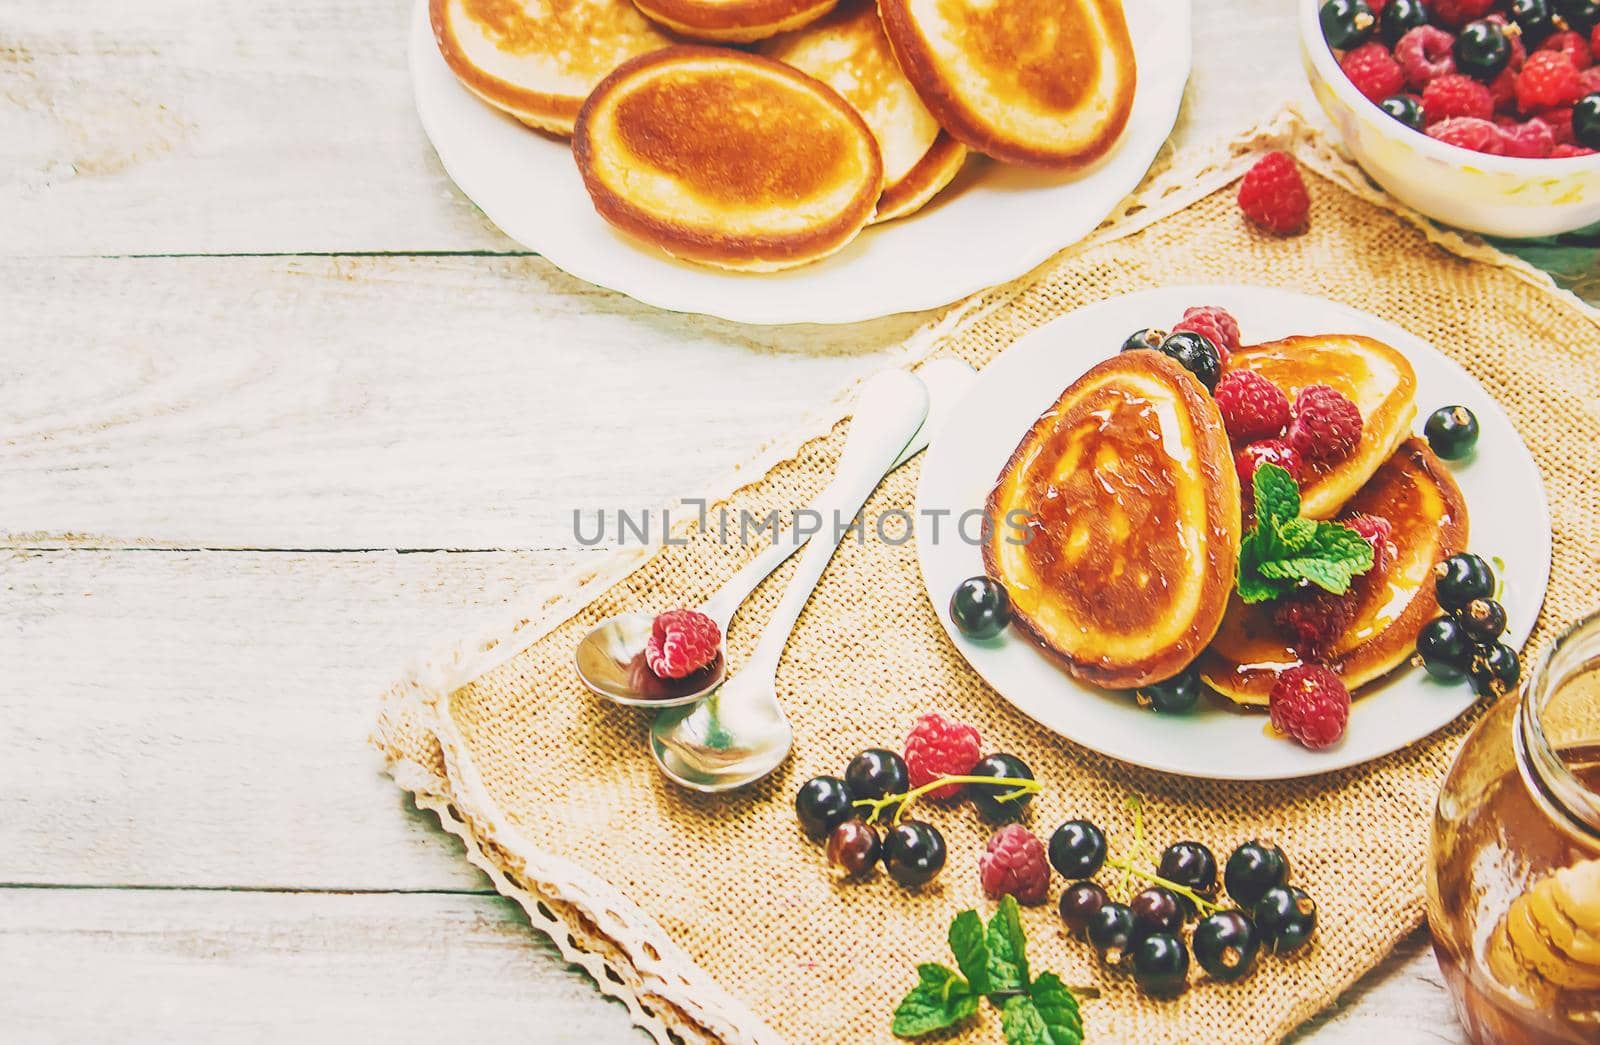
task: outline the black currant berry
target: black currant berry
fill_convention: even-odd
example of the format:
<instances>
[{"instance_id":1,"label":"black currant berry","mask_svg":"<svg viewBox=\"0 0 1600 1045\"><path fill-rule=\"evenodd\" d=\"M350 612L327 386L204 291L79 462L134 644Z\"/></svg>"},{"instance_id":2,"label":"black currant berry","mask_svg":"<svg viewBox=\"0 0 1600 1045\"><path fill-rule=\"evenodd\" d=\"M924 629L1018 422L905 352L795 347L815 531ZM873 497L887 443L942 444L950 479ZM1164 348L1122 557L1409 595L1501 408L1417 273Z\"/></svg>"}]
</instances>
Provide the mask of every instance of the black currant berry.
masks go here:
<instances>
[{"instance_id":1,"label":"black currant berry","mask_svg":"<svg viewBox=\"0 0 1600 1045\"><path fill-rule=\"evenodd\" d=\"M1434 567L1437 600L1442 608L1452 614L1458 612L1474 599L1494 597L1495 576L1485 560L1476 554L1464 552L1447 557Z\"/></svg>"},{"instance_id":2,"label":"black currant berry","mask_svg":"<svg viewBox=\"0 0 1600 1045\"><path fill-rule=\"evenodd\" d=\"M1283 885L1288 881L1290 868L1288 859L1276 845L1257 840L1240 845L1229 857L1224 870L1224 886L1229 896L1243 908L1252 907L1269 889Z\"/></svg>"},{"instance_id":3,"label":"black currant berry","mask_svg":"<svg viewBox=\"0 0 1600 1045\"><path fill-rule=\"evenodd\" d=\"M1131 963L1136 981L1147 994L1161 996L1177 993L1185 987L1189 961L1188 951L1182 941L1176 934L1158 933L1144 937L1136 942L1132 951Z\"/></svg>"},{"instance_id":4,"label":"black currant berry","mask_svg":"<svg viewBox=\"0 0 1600 1045\"><path fill-rule=\"evenodd\" d=\"M906 764L900 755L887 749L874 748L863 751L853 758L846 769L844 779L851 793L858 799L879 799L909 790L909 774Z\"/></svg>"},{"instance_id":5,"label":"black currant berry","mask_svg":"<svg viewBox=\"0 0 1600 1045\"><path fill-rule=\"evenodd\" d=\"M1555 0L1556 12L1561 15L1571 29L1587 35L1600 19L1600 3L1595 0Z\"/></svg>"},{"instance_id":6,"label":"black currant berry","mask_svg":"<svg viewBox=\"0 0 1600 1045\"><path fill-rule=\"evenodd\" d=\"M1213 391L1220 376L1221 367L1219 353L1215 344L1206 336L1190 331L1179 331L1168 335L1159 347L1159 351L1173 359L1193 374L1208 391Z\"/></svg>"},{"instance_id":7,"label":"black currant berry","mask_svg":"<svg viewBox=\"0 0 1600 1045\"><path fill-rule=\"evenodd\" d=\"M1420 101L1412 95L1399 94L1383 99L1379 107L1390 116L1415 130L1424 130L1424 120Z\"/></svg>"},{"instance_id":8,"label":"black currant berry","mask_svg":"<svg viewBox=\"0 0 1600 1045\"><path fill-rule=\"evenodd\" d=\"M1376 20L1365 0L1328 0L1319 8L1319 22L1325 38L1331 47L1342 50L1349 50L1359 46L1371 36Z\"/></svg>"},{"instance_id":9,"label":"black currant berry","mask_svg":"<svg viewBox=\"0 0 1600 1045\"><path fill-rule=\"evenodd\" d=\"M1522 32L1524 43L1529 50L1534 49L1554 28L1550 0L1512 0L1509 9L1510 16Z\"/></svg>"},{"instance_id":10,"label":"black currant berry","mask_svg":"<svg viewBox=\"0 0 1600 1045\"><path fill-rule=\"evenodd\" d=\"M1389 0L1384 9L1380 18L1380 35L1391 50L1405 33L1428 22L1428 11L1422 0Z\"/></svg>"},{"instance_id":11,"label":"black currant berry","mask_svg":"<svg viewBox=\"0 0 1600 1045\"><path fill-rule=\"evenodd\" d=\"M978 640L992 639L1001 633L1010 622L1012 613L1009 594L1003 585L985 576L976 576L963 581L952 595L949 610L952 621L963 635Z\"/></svg>"},{"instance_id":12,"label":"black currant berry","mask_svg":"<svg viewBox=\"0 0 1600 1045\"><path fill-rule=\"evenodd\" d=\"M1128 906L1114 902L1105 904L1088 919L1085 931L1088 940L1096 949L1102 962L1113 968L1120 968L1126 962L1134 933L1134 915Z\"/></svg>"},{"instance_id":13,"label":"black currant berry","mask_svg":"<svg viewBox=\"0 0 1600 1045\"><path fill-rule=\"evenodd\" d=\"M1182 714L1192 710L1198 704L1202 690L1202 685L1197 670L1190 669L1164 681L1147 685L1135 691L1135 700L1142 707L1147 707L1164 714Z\"/></svg>"},{"instance_id":14,"label":"black currant berry","mask_svg":"<svg viewBox=\"0 0 1600 1045\"><path fill-rule=\"evenodd\" d=\"M964 790L982 815L991 820L1013 819L1019 816L1032 798L1031 792L1002 802L1002 797L1017 790L1014 784L977 784L969 783ZM984 757L970 772L972 776L1033 780L1033 774L1027 765L1014 755L998 753Z\"/></svg>"},{"instance_id":15,"label":"black currant berry","mask_svg":"<svg viewBox=\"0 0 1600 1045\"><path fill-rule=\"evenodd\" d=\"M1157 328L1144 328L1133 333L1123 342L1120 351L1151 350L1159 350L1161 344L1167 336L1167 332Z\"/></svg>"},{"instance_id":16,"label":"black currant berry","mask_svg":"<svg viewBox=\"0 0 1600 1045\"><path fill-rule=\"evenodd\" d=\"M838 825L829 836L825 852L830 863L851 877L865 876L875 867L879 859L881 846L877 831L859 819L845 821Z\"/></svg>"},{"instance_id":17,"label":"black currant berry","mask_svg":"<svg viewBox=\"0 0 1600 1045\"><path fill-rule=\"evenodd\" d=\"M1070 932L1080 936L1084 935L1093 916L1109 903L1109 897L1102 887L1092 881L1079 881L1071 884L1062 893L1058 905L1060 916Z\"/></svg>"},{"instance_id":18,"label":"black currant berry","mask_svg":"<svg viewBox=\"0 0 1600 1045\"><path fill-rule=\"evenodd\" d=\"M1060 825L1051 836L1047 850L1049 862L1056 871L1069 880L1091 879L1102 867L1107 855L1107 843L1104 833L1095 825L1085 820L1071 820Z\"/></svg>"},{"instance_id":19,"label":"black currant berry","mask_svg":"<svg viewBox=\"0 0 1600 1045\"><path fill-rule=\"evenodd\" d=\"M1154 886L1141 891L1130 900L1129 905L1135 919L1134 936L1140 938L1154 934L1175 934L1181 931L1184 920L1184 913L1177 895L1164 887Z\"/></svg>"},{"instance_id":20,"label":"black currant berry","mask_svg":"<svg viewBox=\"0 0 1600 1045\"><path fill-rule=\"evenodd\" d=\"M1253 911L1255 924L1263 944L1278 954L1289 954L1298 950L1307 943L1314 932L1317 918L1316 904L1304 891L1295 887L1279 886L1268 890L1255 905Z\"/></svg>"},{"instance_id":21,"label":"black currant berry","mask_svg":"<svg viewBox=\"0 0 1600 1045\"><path fill-rule=\"evenodd\" d=\"M1479 644L1494 642L1503 634L1507 623L1507 615L1503 606L1496 600L1480 598L1470 602L1458 613L1456 618L1471 640Z\"/></svg>"},{"instance_id":22,"label":"black currant berry","mask_svg":"<svg viewBox=\"0 0 1600 1045\"><path fill-rule=\"evenodd\" d=\"M1583 96L1574 106L1572 117L1572 129L1575 137L1580 144L1591 149L1600 149L1600 91Z\"/></svg>"},{"instance_id":23,"label":"black currant berry","mask_svg":"<svg viewBox=\"0 0 1600 1045\"><path fill-rule=\"evenodd\" d=\"M1433 620L1424 625L1418 636L1416 649L1424 667L1431 676L1444 682L1455 682L1464 677L1469 666L1473 644L1464 627L1452 617L1444 616Z\"/></svg>"},{"instance_id":24,"label":"black currant berry","mask_svg":"<svg viewBox=\"0 0 1600 1045\"><path fill-rule=\"evenodd\" d=\"M1454 44L1453 53L1458 70L1481 81L1491 80L1505 68L1511 57L1510 43L1501 25L1486 18L1468 23L1463 27Z\"/></svg>"},{"instance_id":25,"label":"black currant berry","mask_svg":"<svg viewBox=\"0 0 1600 1045\"><path fill-rule=\"evenodd\" d=\"M890 829L883 843L882 861L890 876L902 886L915 887L922 885L937 875L945 863L946 847L943 837L933 826L920 821L906 821Z\"/></svg>"},{"instance_id":26,"label":"black currant berry","mask_svg":"<svg viewBox=\"0 0 1600 1045\"><path fill-rule=\"evenodd\" d=\"M1217 861L1209 848L1199 842L1181 841L1170 846L1162 853L1157 872L1160 877L1189 889L1204 898L1212 899L1219 889ZM1190 917L1195 914L1192 903L1180 895L1179 899Z\"/></svg>"},{"instance_id":27,"label":"black currant berry","mask_svg":"<svg viewBox=\"0 0 1600 1045\"><path fill-rule=\"evenodd\" d=\"M1433 412L1428 418L1424 427L1424 434L1431 448L1438 456L1447 460L1457 460L1464 457L1473 450L1479 435L1479 424L1474 414L1464 406L1455 405L1443 407Z\"/></svg>"},{"instance_id":28,"label":"black currant berry","mask_svg":"<svg viewBox=\"0 0 1600 1045\"><path fill-rule=\"evenodd\" d=\"M1473 689L1480 697L1499 697L1514 689L1520 679L1520 661L1515 650L1501 641L1479 646L1473 653L1468 671Z\"/></svg>"},{"instance_id":29,"label":"black currant berry","mask_svg":"<svg viewBox=\"0 0 1600 1045\"><path fill-rule=\"evenodd\" d=\"M797 792L795 800L796 814L806 835L814 841L819 841L830 834L838 825L856 815L851 791L843 780L833 776L820 776L805 782Z\"/></svg>"},{"instance_id":30,"label":"black currant berry","mask_svg":"<svg viewBox=\"0 0 1600 1045\"><path fill-rule=\"evenodd\" d=\"M1251 970L1259 945L1254 923L1239 910L1224 910L1216 913L1202 920L1193 931L1192 944L1196 960L1213 979L1225 982L1241 979Z\"/></svg>"}]
</instances>

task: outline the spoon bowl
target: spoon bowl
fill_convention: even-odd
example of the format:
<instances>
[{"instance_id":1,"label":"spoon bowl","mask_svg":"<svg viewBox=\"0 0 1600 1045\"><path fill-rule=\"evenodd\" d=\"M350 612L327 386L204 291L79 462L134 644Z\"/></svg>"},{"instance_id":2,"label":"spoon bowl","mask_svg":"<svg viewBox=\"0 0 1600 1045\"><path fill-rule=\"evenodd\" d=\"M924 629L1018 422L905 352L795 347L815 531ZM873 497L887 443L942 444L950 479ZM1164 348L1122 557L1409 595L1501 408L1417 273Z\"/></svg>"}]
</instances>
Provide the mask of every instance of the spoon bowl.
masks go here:
<instances>
[{"instance_id":1,"label":"spoon bowl","mask_svg":"<svg viewBox=\"0 0 1600 1045\"><path fill-rule=\"evenodd\" d=\"M792 746L793 730L778 701L771 675L759 678L743 671L701 703L661 714L651 732L651 750L661 770L678 784L691 789L709 793L741 787L767 775L783 761Z\"/></svg>"},{"instance_id":2,"label":"spoon bowl","mask_svg":"<svg viewBox=\"0 0 1600 1045\"><path fill-rule=\"evenodd\" d=\"M581 640L575 655L579 678L591 691L620 705L664 709L695 703L720 684L726 675L724 657L720 651L711 664L680 679L661 678L651 671L645 659L645 648L652 631L654 614L632 611L612 617L597 625Z\"/></svg>"}]
</instances>

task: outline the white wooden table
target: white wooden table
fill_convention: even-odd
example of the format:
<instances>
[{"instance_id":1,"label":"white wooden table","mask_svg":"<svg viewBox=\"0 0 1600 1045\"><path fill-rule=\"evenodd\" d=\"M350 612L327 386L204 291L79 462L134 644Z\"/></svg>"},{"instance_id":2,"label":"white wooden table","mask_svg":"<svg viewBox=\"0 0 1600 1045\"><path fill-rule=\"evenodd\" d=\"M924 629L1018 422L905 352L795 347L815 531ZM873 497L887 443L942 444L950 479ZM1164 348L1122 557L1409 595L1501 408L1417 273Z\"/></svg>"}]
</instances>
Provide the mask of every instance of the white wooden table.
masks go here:
<instances>
[{"instance_id":1,"label":"white wooden table","mask_svg":"<svg viewBox=\"0 0 1600 1045\"><path fill-rule=\"evenodd\" d=\"M416 125L405 70L406 0L0 0L0 773L0 1037L9 1042L349 1039L400 1042L474 1041L632 1041L643 1037L467 866L456 846L403 798L365 746L377 691L409 656L494 614L507 598L582 561L569 518L573 507L649 507L688 492L746 455L750 436L782 431L848 379L868 369L926 317L903 316L846 328L757 329L659 312L569 278L499 235L448 182ZM1177 137L1183 144L1238 130L1301 90L1288 0L1196 0L1196 71ZM1460 1040L1430 955L1415 938L1304 1036L1317 1042Z\"/></svg>"}]
</instances>

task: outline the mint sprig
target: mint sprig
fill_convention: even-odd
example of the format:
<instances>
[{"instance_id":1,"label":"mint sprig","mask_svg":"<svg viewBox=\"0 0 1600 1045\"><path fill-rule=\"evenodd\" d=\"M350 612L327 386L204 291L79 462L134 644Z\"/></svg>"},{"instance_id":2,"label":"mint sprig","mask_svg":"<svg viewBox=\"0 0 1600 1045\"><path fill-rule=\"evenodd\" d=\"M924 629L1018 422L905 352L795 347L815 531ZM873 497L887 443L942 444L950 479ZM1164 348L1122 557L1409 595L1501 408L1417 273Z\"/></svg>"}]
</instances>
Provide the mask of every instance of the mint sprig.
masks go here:
<instances>
[{"instance_id":1,"label":"mint sprig","mask_svg":"<svg viewBox=\"0 0 1600 1045\"><path fill-rule=\"evenodd\" d=\"M1002 1012L1002 1028L1007 1045L1081 1045L1082 1027L1076 998L1058 976L1047 972L1030 981L1026 952L1026 939L1016 898L1007 895L985 928L976 910L958 912L949 927L948 940L961 972L931 962L917 966L918 982L896 1007L891 1028L896 1037L913 1038L939 1032L975 1015L983 996Z\"/></svg>"},{"instance_id":2,"label":"mint sprig","mask_svg":"<svg viewBox=\"0 0 1600 1045\"><path fill-rule=\"evenodd\" d=\"M1236 588L1244 603L1257 603L1281 597L1307 581L1333 594L1345 594L1355 578L1373 568L1374 558L1372 545L1356 531L1342 524L1302 518L1299 487L1287 470L1275 464L1262 463L1253 475L1253 491L1256 509L1256 525L1241 541Z\"/></svg>"}]
</instances>

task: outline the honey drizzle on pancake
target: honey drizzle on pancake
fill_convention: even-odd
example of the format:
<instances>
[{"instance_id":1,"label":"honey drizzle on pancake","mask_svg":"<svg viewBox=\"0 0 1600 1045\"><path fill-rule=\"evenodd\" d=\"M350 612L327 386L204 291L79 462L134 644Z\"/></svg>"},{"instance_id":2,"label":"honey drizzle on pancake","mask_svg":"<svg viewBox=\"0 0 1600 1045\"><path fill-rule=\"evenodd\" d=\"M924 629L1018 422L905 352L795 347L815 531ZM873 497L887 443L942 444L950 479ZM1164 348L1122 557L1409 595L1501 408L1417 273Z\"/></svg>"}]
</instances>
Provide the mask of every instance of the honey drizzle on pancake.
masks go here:
<instances>
[{"instance_id":1,"label":"honey drizzle on pancake","mask_svg":"<svg viewBox=\"0 0 1600 1045\"><path fill-rule=\"evenodd\" d=\"M648 165L660 169L689 186L704 199L735 206L766 199L803 199L838 182L855 155L854 137L831 110L791 89L779 87L765 77L719 71L715 77L680 74L643 84L622 98L615 109L615 128L621 142ZM783 123L804 123L803 137L784 133ZM798 140L806 142L803 151L791 145Z\"/></svg>"},{"instance_id":2,"label":"honey drizzle on pancake","mask_svg":"<svg viewBox=\"0 0 1600 1045\"><path fill-rule=\"evenodd\" d=\"M939 13L950 25L962 27L958 36L959 44L996 84L1009 86L1007 93L1033 99L1039 106L1067 110L1076 106L1097 83L1102 55L1098 36L1081 6L1050 0L1009 0L1003 3L974 3L970 0L940 0Z\"/></svg>"}]
</instances>

